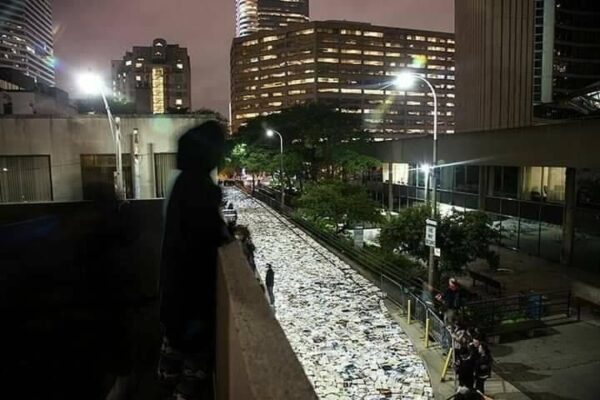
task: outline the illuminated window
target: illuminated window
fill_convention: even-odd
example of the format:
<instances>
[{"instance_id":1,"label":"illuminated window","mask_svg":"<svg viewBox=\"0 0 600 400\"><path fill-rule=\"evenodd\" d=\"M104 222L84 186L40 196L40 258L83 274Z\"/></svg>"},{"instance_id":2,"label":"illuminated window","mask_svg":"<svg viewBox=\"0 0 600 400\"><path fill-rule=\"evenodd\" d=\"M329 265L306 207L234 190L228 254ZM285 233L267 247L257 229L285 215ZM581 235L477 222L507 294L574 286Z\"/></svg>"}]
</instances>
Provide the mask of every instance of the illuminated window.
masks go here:
<instances>
[{"instance_id":1,"label":"illuminated window","mask_svg":"<svg viewBox=\"0 0 600 400\"><path fill-rule=\"evenodd\" d=\"M340 32L343 35L353 35L360 36L362 35L362 31L358 30L351 30L341 29Z\"/></svg>"},{"instance_id":2,"label":"illuminated window","mask_svg":"<svg viewBox=\"0 0 600 400\"><path fill-rule=\"evenodd\" d=\"M446 51L446 49L445 47L435 46L429 46L428 45L427 50L432 51Z\"/></svg>"},{"instance_id":3,"label":"illuminated window","mask_svg":"<svg viewBox=\"0 0 600 400\"><path fill-rule=\"evenodd\" d=\"M285 83L283 82L274 82L272 83L268 83L261 86L262 89L266 89L280 87L285 86Z\"/></svg>"},{"instance_id":4,"label":"illuminated window","mask_svg":"<svg viewBox=\"0 0 600 400\"><path fill-rule=\"evenodd\" d=\"M407 101L406 104L410 106L420 106L421 104L421 102L413 101Z\"/></svg>"},{"instance_id":5,"label":"illuminated window","mask_svg":"<svg viewBox=\"0 0 600 400\"><path fill-rule=\"evenodd\" d=\"M378 89L365 89L364 92L365 94L382 95L384 94L384 90Z\"/></svg>"},{"instance_id":6,"label":"illuminated window","mask_svg":"<svg viewBox=\"0 0 600 400\"><path fill-rule=\"evenodd\" d=\"M176 65L177 69L182 69L184 68L183 63L177 63Z\"/></svg>"},{"instance_id":7,"label":"illuminated window","mask_svg":"<svg viewBox=\"0 0 600 400\"><path fill-rule=\"evenodd\" d=\"M320 93L339 93L339 89L335 88L319 88L318 91Z\"/></svg>"},{"instance_id":8,"label":"illuminated window","mask_svg":"<svg viewBox=\"0 0 600 400\"><path fill-rule=\"evenodd\" d=\"M377 37L381 38L385 35L381 32L374 32L366 31L365 33L364 31L364 36L369 37Z\"/></svg>"},{"instance_id":9,"label":"illuminated window","mask_svg":"<svg viewBox=\"0 0 600 400\"><path fill-rule=\"evenodd\" d=\"M446 68L445 66L437 65L428 65L427 68L433 70L445 70Z\"/></svg>"},{"instance_id":10,"label":"illuminated window","mask_svg":"<svg viewBox=\"0 0 600 400\"><path fill-rule=\"evenodd\" d=\"M434 37L429 37L427 38L428 42L437 43L438 41L438 39Z\"/></svg>"},{"instance_id":11,"label":"illuminated window","mask_svg":"<svg viewBox=\"0 0 600 400\"><path fill-rule=\"evenodd\" d=\"M338 49L334 48L323 48L322 47L321 52L326 53L338 53Z\"/></svg>"},{"instance_id":12,"label":"illuminated window","mask_svg":"<svg viewBox=\"0 0 600 400\"><path fill-rule=\"evenodd\" d=\"M369 51L365 50L363 54L365 55L374 56L382 56L385 54L381 51Z\"/></svg>"},{"instance_id":13,"label":"illuminated window","mask_svg":"<svg viewBox=\"0 0 600 400\"><path fill-rule=\"evenodd\" d=\"M421 41L425 41L426 39L426 37L424 36L420 36L418 35L414 37L414 40Z\"/></svg>"},{"instance_id":14,"label":"illuminated window","mask_svg":"<svg viewBox=\"0 0 600 400\"><path fill-rule=\"evenodd\" d=\"M135 65L136 68L141 68L143 67L143 63L137 62Z\"/></svg>"},{"instance_id":15,"label":"illuminated window","mask_svg":"<svg viewBox=\"0 0 600 400\"><path fill-rule=\"evenodd\" d=\"M361 50L353 49L343 49L341 50L342 54L362 54L362 52Z\"/></svg>"},{"instance_id":16,"label":"illuminated window","mask_svg":"<svg viewBox=\"0 0 600 400\"><path fill-rule=\"evenodd\" d=\"M268 103L268 106L271 107L278 107L282 106L283 103L281 102L272 102Z\"/></svg>"},{"instance_id":17,"label":"illuminated window","mask_svg":"<svg viewBox=\"0 0 600 400\"><path fill-rule=\"evenodd\" d=\"M243 46L247 47L248 46L252 46L258 44L258 40L252 40L250 41L245 42L244 41Z\"/></svg>"},{"instance_id":18,"label":"illuminated window","mask_svg":"<svg viewBox=\"0 0 600 400\"><path fill-rule=\"evenodd\" d=\"M284 38L281 36L268 36L263 38L262 37L262 42L265 43L282 39Z\"/></svg>"},{"instance_id":19,"label":"illuminated window","mask_svg":"<svg viewBox=\"0 0 600 400\"><path fill-rule=\"evenodd\" d=\"M306 90L290 90L288 93L288 95L297 95L306 94Z\"/></svg>"},{"instance_id":20,"label":"illuminated window","mask_svg":"<svg viewBox=\"0 0 600 400\"><path fill-rule=\"evenodd\" d=\"M319 83L339 83L339 78L321 77L319 77L318 80Z\"/></svg>"},{"instance_id":21,"label":"illuminated window","mask_svg":"<svg viewBox=\"0 0 600 400\"><path fill-rule=\"evenodd\" d=\"M361 60L351 59L342 59L342 64L360 65L361 65Z\"/></svg>"},{"instance_id":22,"label":"illuminated window","mask_svg":"<svg viewBox=\"0 0 600 400\"><path fill-rule=\"evenodd\" d=\"M277 55L274 55L273 54L269 55L261 56L261 60L265 61L268 60L276 59L278 58Z\"/></svg>"},{"instance_id":23,"label":"illuminated window","mask_svg":"<svg viewBox=\"0 0 600 400\"><path fill-rule=\"evenodd\" d=\"M293 35L297 36L298 35L310 35L314 33L314 29L305 29L305 30L294 32L293 31Z\"/></svg>"},{"instance_id":24,"label":"illuminated window","mask_svg":"<svg viewBox=\"0 0 600 400\"><path fill-rule=\"evenodd\" d=\"M361 89L354 89L342 88L341 91L341 93L350 94L360 94L362 93Z\"/></svg>"},{"instance_id":25,"label":"illuminated window","mask_svg":"<svg viewBox=\"0 0 600 400\"><path fill-rule=\"evenodd\" d=\"M318 62L325 63L339 63L339 59L337 58L318 58Z\"/></svg>"},{"instance_id":26,"label":"illuminated window","mask_svg":"<svg viewBox=\"0 0 600 400\"><path fill-rule=\"evenodd\" d=\"M283 93L281 92L275 92L270 96L275 97L279 97L283 96Z\"/></svg>"},{"instance_id":27,"label":"illuminated window","mask_svg":"<svg viewBox=\"0 0 600 400\"><path fill-rule=\"evenodd\" d=\"M245 119L254 118L259 116L259 113L247 113L243 114L240 114L236 116L236 119Z\"/></svg>"},{"instance_id":28,"label":"illuminated window","mask_svg":"<svg viewBox=\"0 0 600 400\"><path fill-rule=\"evenodd\" d=\"M165 95L164 82L164 69L160 67L155 67L152 71L152 108L154 114L164 114L165 110L165 106L164 99Z\"/></svg>"},{"instance_id":29,"label":"illuminated window","mask_svg":"<svg viewBox=\"0 0 600 400\"><path fill-rule=\"evenodd\" d=\"M269 96L269 94L267 93L263 93L259 96L262 98L268 98Z\"/></svg>"},{"instance_id":30,"label":"illuminated window","mask_svg":"<svg viewBox=\"0 0 600 400\"><path fill-rule=\"evenodd\" d=\"M314 83L314 78L309 78L305 79L302 79L289 81L288 85L296 85L303 84Z\"/></svg>"},{"instance_id":31,"label":"illuminated window","mask_svg":"<svg viewBox=\"0 0 600 400\"><path fill-rule=\"evenodd\" d=\"M385 65L384 64L383 61L365 60L364 63L364 65L381 66Z\"/></svg>"},{"instance_id":32,"label":"illuminated window","mask_svg":"<svg viewBox=\"0 0 600 400\"><path fill-rule=\"evenodd\" d=\"M385 54L389 57L401 57L401 53L397 52L388 52Z\"/></svg>"},{"instance_id":33,"label":"illuminated window","mask_svg":"<svg viewBox=\"0 0 600 400\"><path fill-rule=\"evenodd\" d=\"M132 65L132 61L131 60L127 60L125 63L126 66L130 66Z\"/></svg>"},{"instance_id":34,"label":"illuminated window","mask_svg":"<svg viewBox=\"0 0 600 400\"><path fill-rule=\"evenodd\" d=\"M138 81L138 82L142 80L142 77L139 75L136 76L136 81Z\"/></svg>"},{"instance_id":35,"label":"illuminated window","mask_svg":"<svg viewBox=\"0 0 600 400\"><path fill-rule=\"evenodd\" d=\"M256 72L260 69L257 67L250 67L252 68L247 68L242 71L244 73L252 72Z\"/></svg>"},{"instance_id":36,"label":"illuminated window","mask_svg":"<svg viewBox=\"0 0 600 400\"><path fill-rule=\"evenodd\" d=\"M248 100L252 100L256 98L256 96L252 94L253 95L246 95L242 96L242 100L244 101Z\"/></svg>"},{"instance_id":37,"label":"illuminated window","mask_svg":"<svg viewBox=\"0 0 600 400\"><path fill-rule=\"evenodd\" d=\"M183 100L181 99L176 99L175 104L179 106L183 105Z\"/></svg>"}]
</instances>

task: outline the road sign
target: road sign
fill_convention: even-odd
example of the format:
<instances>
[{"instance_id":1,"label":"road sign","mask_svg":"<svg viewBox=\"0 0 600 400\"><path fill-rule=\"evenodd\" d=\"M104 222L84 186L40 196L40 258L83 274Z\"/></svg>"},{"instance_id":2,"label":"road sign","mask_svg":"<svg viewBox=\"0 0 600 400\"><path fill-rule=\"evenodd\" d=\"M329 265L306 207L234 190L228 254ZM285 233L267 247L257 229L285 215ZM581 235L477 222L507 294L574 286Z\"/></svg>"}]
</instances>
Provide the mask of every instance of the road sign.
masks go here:
<instances>
[{"instance_id":1,"label":"road sign","mask_svg":"<svg viewBox=\"0 0 600 400\"><path fill-rule=\"evenodd\" d=\"M431 247L436 247L436 235L437 221L431 219L427 219L426 224L426 231L425 242L426 246Z\"/></svg>"}]
</instances>

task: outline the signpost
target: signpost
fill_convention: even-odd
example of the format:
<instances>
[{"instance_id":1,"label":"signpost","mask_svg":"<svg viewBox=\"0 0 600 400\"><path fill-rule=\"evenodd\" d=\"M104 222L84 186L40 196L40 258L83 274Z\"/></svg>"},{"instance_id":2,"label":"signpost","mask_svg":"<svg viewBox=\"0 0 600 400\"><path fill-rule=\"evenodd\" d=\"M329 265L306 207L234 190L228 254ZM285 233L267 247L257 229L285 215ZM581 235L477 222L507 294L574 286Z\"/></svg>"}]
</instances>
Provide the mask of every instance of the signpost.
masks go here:
<instances>
[{"instance_id":1,"label":"signpost","mask_svg":"<svg viewBox=\"0 0 600 400\"><path fill-rule=\"evenodd\" d=\"M437 221L431 219L427 219L426 222L426 231L425 242L426 246L434 248L436 247L436 237Z\"/></svg>"}]
</instances>

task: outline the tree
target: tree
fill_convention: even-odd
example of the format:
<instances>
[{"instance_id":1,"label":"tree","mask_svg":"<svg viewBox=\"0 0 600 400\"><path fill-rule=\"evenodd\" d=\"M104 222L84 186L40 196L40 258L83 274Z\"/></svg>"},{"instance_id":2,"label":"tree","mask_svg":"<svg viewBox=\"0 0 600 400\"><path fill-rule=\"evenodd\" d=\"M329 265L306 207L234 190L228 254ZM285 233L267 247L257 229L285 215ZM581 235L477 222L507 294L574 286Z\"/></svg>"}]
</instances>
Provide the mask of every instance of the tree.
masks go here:
<instances>
[{"instance_id":1,"label":"tree","mask_svg":"<svg viewBox=\"0 0 600 400\"><path fill-rule=\"evenodd\" d=\"M378 210L376 204L369 197L365 189L359 186L337 181L329 181L331 182L314 183L307 186L305 192L297 201L300 213L304 217L315 222L325 222L334 229L336 233L340 233L357 224L368 223L378 223L381 219L381 215Z\"/></svg>"},{"instance_id":2,"label":"tree","mask_svg":"<svg viewBox=\"0 0 600 400\"><path fill-rule=\"evenodd\" d=\"M281 113L258 117L250 121L245 127L241 128L236 139L249 145L255 145L275 150L279 149L279 141L266 138L265 131L270 128L276 129L282 134L284 142L284 154L292 153L294 158L293 168L284 168L289 176L287 180L289 185L293 180L301 185L306 181L331 180L337 178L345 179L347 175L361 169L366 164L371 164L374 159L360 158L361 163L351 162L351 156L360 157L358 150L367 138L362 128L362 122L358 116L337 111L326 105L315 103L311 104L301 105L282 110ZM341 161L345 162L344 166L338 165Z\"/></svg>"},{"instance_id":3,"label":"tree","mask_svg":"<svg viewBox=\"0 0 600 400\"><path fill-rule=\"evenodd\" d=\"M424 241L426 225L426 220L430 215L430 208L424 205L406 208L401 210L398 216L393 217L384 223L381 229L379 240L381 247L389 252L396 252L396 251L408 253L424 261L428 260L429 254L428 247L426 247Z\"/></svg>"},{"instance_id":4,"label":"tree","mask_svg":"<svg viewBox=\"0 0 600 400\"><path fill-rule=\"evenodd\" d=\"M496 242L498 234L491 226L491 221L488 215L483 212L477 211L460 212L454 211L443 217L437 215L438 225L436 242L441 251L440 266L442 271L446 271L450 273L459 271L471 262L481 258L486 259L491 268L496 268L499 261L498 255L490 249L490 245ZM417 206L402 210L399 215L386 222L381 229L380 242L383 249L389 252L399 251L408 253L425 262L429 259L429 248L424 244L426 220L430 215L430 208L426 206Z\"/></svg>"}]
</instances>

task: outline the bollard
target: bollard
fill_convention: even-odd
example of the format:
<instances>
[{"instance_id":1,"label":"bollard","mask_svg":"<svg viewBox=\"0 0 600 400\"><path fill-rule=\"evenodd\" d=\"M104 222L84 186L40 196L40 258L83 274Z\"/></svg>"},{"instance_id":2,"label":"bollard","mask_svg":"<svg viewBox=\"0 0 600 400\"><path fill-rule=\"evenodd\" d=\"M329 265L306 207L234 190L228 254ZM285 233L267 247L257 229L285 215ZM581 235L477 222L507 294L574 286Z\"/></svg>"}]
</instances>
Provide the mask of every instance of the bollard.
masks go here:
<instances>
[{"instance_id":1,"label":"bollard","mask_svg":"<svg viewBox=\"0 0 600 400\"><path fill-rule=\"evenodd\" d=\"M428 318L426 318L425 330L425 334L424 343L426 349L428 348L429 338L430 323L430 319Z\"/></svg>"},{"instance_id":2,"label":"bollard","mask_svg":"<svg viewBox=\"0 0 600 400\"><path fill-rule=\"evenodd\" d=\"M408 299L407 317L407 322L409 326L411 322L411 301L412 300Z\"/></svg>"},{"instance_id":3,"label":"bollard","mask_svg":"<svg viewBox=\"0 0 600 400\"><path fill-rule=\"evenodd\" d=\"M445 377L447 373L451 358L453 357L454 349L455 348L451 348L448 352L443 368L440 381L444 383Z\"/></svg>"}]
</instances>

